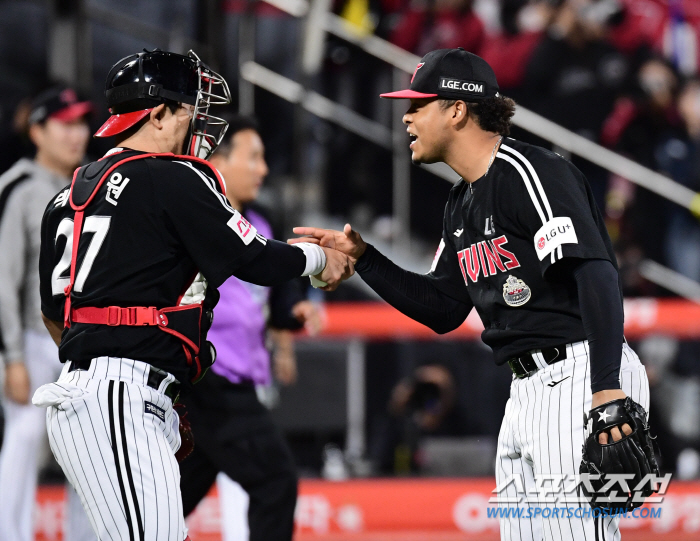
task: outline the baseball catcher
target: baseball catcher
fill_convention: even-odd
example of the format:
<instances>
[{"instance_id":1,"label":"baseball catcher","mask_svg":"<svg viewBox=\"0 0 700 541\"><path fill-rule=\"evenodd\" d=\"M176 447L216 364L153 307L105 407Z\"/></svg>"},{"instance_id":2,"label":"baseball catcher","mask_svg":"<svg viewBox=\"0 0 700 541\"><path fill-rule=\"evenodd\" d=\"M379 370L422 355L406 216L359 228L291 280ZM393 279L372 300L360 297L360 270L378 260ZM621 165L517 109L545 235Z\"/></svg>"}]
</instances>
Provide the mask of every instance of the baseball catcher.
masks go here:
<instances>
[{"instance_id":1,"label":"baseball catcher","mask_svg":"<svg viewBox=\"0 0 700 541\"><path fill-rule=\"evenodd\" d=\"M115 147L99 160L76 170L72 184L52 197L42 218L39 266L42 319L59 348L59 357L64 366L57 382L38 387L32 403L45 409L52 452L77 492L97 538L118 541L182 541L189 538L184 520L177 461L191 451L192 439L185 418L173 407L181 390L198 381L215 360L215 351L206 338L220 286L232 275L262 286L272 286L300 276L315 274L332 288L354 272L348 256L311 244L297 248L265 237L227 202L224 180L206 160L224 137L228 122L211 114L213 107L231 102L227 82L191 52L185 55L156 50L133 54L117 62L107 76L105 95L112 114L96 135L115 138Z\"/></svg>"}]
</instances>

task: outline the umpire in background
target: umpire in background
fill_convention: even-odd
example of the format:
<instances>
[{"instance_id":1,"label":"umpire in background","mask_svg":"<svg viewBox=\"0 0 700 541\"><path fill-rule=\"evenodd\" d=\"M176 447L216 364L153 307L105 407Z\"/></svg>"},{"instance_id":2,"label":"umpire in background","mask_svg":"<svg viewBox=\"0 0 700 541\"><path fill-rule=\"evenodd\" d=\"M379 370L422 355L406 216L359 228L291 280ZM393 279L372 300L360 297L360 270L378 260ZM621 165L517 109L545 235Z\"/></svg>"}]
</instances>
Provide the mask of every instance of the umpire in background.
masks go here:
<instances>
[{"instance_id":1,"label":"umpire in background","mask_svg":"<svg viewBox=\"0 0 700 541\"><path fill-rule=\"evenodd\" d=\"M33 516L41 443L46 437L45 412L29 403L29 396L40 386L56 379L60 372L57 347L45 330L40 311L39 272L40 226L46 204L57 192L69 183L74 170L83 161L90 134L86 116L93 110L90 102L80 101L73 90L64 86L56 86L43 92L33 101L29 118L29 135L37 150L34 160L22 158L0 177L0 283L0 320L5 350L5 397L6 429L3 448L0 454L0 541L30 541L33 537ZM69 488L68 539L94 537L76 494Z\"/></svg>"},{"instance_id":2,"label":"umpire in background","mask_svg":"<svg viewBox=\"0 0 700 541\"><path fill-rule=\"evenodd\" d=\"M219 289L220 295L209 337L217 350L217 361L203 380L182 401L186 404L196 443L193 453L180 464L184 516L190 514L212 486L220 471L242 486L249 496L248 525L251 541L289 541L292 537L297 491L297 476L291 453L281 433L274 424L266 407L257 398L256 387L271 384L270 357L266 344L267 325L272 327L270 335L275 343L275 373L282 384L293 383L296 373L290 329L298 329L305 323L311 331L318 330L319 317L313 305L305 299L299 283L294 281L272 289L248 283L231 276ZM254 120L243 117L230 118L226 142L222 143L210 160L224 177L228 201L265 237L272 238L272 228L259 209L252 205L268 172L264 156L264 147ZM230 490L219 490L223 513L237 519L236 502L226 498ZM232 533L224 520L224 539ZM225 479L219 483L229 484Z\"/></svg>"}]
</instances>

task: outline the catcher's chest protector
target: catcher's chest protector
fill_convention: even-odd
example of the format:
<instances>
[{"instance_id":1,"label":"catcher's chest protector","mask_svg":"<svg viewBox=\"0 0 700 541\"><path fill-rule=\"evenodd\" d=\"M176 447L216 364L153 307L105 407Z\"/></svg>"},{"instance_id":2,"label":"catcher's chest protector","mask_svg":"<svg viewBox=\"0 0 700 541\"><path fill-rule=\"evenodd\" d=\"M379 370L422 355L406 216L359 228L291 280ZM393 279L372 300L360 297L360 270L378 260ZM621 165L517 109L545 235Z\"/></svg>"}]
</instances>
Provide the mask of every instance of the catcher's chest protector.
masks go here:
<instances>
[{"instance_id":1,"label":"catcher's chest protector","mask_svg":"<svg viewBox=\"0 0 700 541\"><path fill-rule=\"evenodd\" d=\"M194 381L198 380L204 372L200 359L201 335L203 308L201 301L184 305L180 305L189 285L184 288L176 306L166 307L124 307L120 306L71 308L71 296L75 282L80 234L82 233L85 212L104 183L118 167L128 162L145 159L176 159L180 161L188 161L197 164L204 161L188 156L180 156L169 153L161 154L147 154L130 151L123 151L76 170L71 186L70 204L75 213L73 225L73 243L72 247L69 285L65 289L64 327L68 328L74 323L96 324L114 326L153 326L180 339Z\"/></svg>"}]
</instances>

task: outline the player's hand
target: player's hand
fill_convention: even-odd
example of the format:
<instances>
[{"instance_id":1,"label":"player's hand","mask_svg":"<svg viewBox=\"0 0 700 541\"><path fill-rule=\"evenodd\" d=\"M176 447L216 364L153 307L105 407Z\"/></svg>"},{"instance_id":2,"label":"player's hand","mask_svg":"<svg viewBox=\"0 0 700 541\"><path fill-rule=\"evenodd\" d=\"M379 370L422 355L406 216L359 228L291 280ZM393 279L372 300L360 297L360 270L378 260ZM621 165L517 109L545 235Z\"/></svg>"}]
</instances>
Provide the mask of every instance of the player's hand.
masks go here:
<instances>
[{"instance_id":1,"label":"player's hand","mask_svg":"<svg viewBox=\"0 0 700 541\"><path fill-rule=\"evenodd\" d=\"M19 404L29 404L30 382L28 370L23 362L13 362L6 366L5 379L5 393L8 399Z\"/></svg>"},{"instance_id":2,"label":"player's hand","mask_svg":"<svg viewBox=\"0 0 700 541\"><path fill-rule=\"evenodd\" d=\"M592 395L592 400L591 409L595 408L613 400L626 398L626 394L621 389L611 389L597 392ZM626 423L618 427L617 426L610 429L610 434L603 432L599 435L598 440L600 444L605 444L609 443L609 436L612 437L613 442L619 441L624 435L630 435L633 431L629 424Z\"/></svg>"},{"instance_id":3,"label":"player's hand","mask_svg":"<svg viewBox=\"0 0 700 541\"><path fill-rule=\"evenodd\" d=\"M310 336L314 336L320 333L324 325L321 311L316 304L308 300L304 300L295 304L292 309L292 314L299 322L303 324L305 329Z\"/></svg>"},{"instance_id":4,"label":"player's hand","mask_svg":"<svg viewBox=\"0 0 700 541\"><path fill-rule=\"evenodd\" d=\"M353 262L348 255L337 250L321 246L326 255L326 265L321 273L314 277L328 284L320 289L325 291L333 291L339 286L341 282L351 277L354 273L354 266Z\"/></svg>"},{"instance_id":5,"label":"player's hand","mask_svg":"<svg viewBox=\"0 0 700 541\"><path fill-rule=\"evenodd\" d=\"M286 333L287 337L279 336L273 356L273 364L276 381L285 386L293 385L297 380L297 366L293 343L293 339L290 331L277 331L280 333Z\"/></svg>"},{"instance_id":6,"label":"player's hand","mask_svg":"<svg viewBox=\"0 0 700 541\"><path fill-rule=\"evenodd\" d=\"M309 227L297 227L293 229L294 233L304 237L293 239L289 239L288 243L292 244L300 242L310 242L321 246L337 250L347 255L351 258L353 265L362 256L366 248L366 244L361 237L359 233L353 230L350 224L346 224L342 232L333 230Z\"/></svg>"},{"instance_id":7,"label":"player's hand","mask_svg":"<svg viewBox=\"0 0 700 541\"><path fill-rule=\"evenodd\" d=\"M294 345L294 339L293 334L290 330L282 329L268 328L269 337L274 344L272 359L272 365L275 377L278 382L284 386L293 385L297 379L297 366Z\"/></svg>"},{"instance_id":8,"label":"player's hand","mask_svg":"<svg viewBox=\"0 0 700 541\"><path fill-rule=\"evenodd\" d=\"M295 384L297 380L297 369L296 358L293 351L276 350L273 357L274 365L274 371L276 380L281 384L285 386L289 386Z\"/></svg>"}]
</instances>

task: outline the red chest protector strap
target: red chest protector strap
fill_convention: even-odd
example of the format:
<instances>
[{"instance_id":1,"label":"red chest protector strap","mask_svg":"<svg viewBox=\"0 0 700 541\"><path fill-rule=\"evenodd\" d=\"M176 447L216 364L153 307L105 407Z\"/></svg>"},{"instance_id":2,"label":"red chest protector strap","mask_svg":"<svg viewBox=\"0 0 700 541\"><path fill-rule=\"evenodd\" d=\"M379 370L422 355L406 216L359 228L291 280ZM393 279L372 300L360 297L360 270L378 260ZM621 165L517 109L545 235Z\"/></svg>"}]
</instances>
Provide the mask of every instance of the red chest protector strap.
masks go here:
<instances>
[{"instance_id":1,"label":"red chest protector strap","mask_svg":"<svg viewBox=\"0 0 700 541\"><path fill-rule=\"evenodd\" d=\"M77 323L100 324L105 324L109 326L119 326L123 325L132 326L167 326L168 320L164 312L154 307L131 307L123 308L114 306L100 308L90 307L76 308L72 310L71 317L71 321Z\"/></svg>"},{"instance_id":2,"label":"red chest protector strap","mask_svg":"<svg viewBox=\"0 0 700 541\"><path fill-rule=\"evenodd\" d=\"M218 172L205 161L191 156L180 156L169 153L162 154L136 154L118 160L108 168L94 185L85 201L79 204L74 201L74 191L80 168L76 169L73 178L70 196L70 204L75 211L69 285L65 289L64 326L69 329L72 322L113 326L156 326L161 330L176 337L181 340L189 365L196 363L196 376L192 379L198 379L202 373L198 357L199 351L199 331L196 340L170 327L169 313L173 316L178 312L198 310L197 321L201 322L202 307L200 303L190 305L169 307L160 309L153 307L89 307L71 308L71 295L75 281L80 236L82 231L85 210L92 201L104 182L116 168L128 162L141 159L156 158L175 159L205 164L213 171L222 190L225 195L225 185Z\"/></svg>"}]
</instances>

